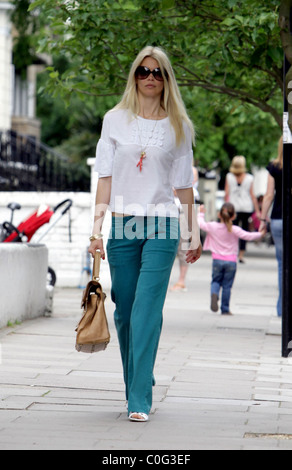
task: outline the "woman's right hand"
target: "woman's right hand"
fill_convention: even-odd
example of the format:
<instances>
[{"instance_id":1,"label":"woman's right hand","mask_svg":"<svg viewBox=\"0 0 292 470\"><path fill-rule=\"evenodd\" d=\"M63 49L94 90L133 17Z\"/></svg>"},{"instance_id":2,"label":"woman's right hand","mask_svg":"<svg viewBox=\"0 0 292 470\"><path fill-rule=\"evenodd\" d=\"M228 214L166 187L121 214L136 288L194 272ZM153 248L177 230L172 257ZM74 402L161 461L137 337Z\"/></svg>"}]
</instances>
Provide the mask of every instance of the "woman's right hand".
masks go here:
<instances>
[{"instance_id":1,"label":"woman's right hand","mask_svg":"<svg viewBox=\"0 0 292 470\"><path fill-rule=\"evenodd\" d=\"M105 259L105 253L104 249L103 240L101 239L96 239L98 240L93 240L90 245L88 251L92 256L94 259L96 251L100 251L101 257L104 261Z\"/></svg>"}]
</instances>

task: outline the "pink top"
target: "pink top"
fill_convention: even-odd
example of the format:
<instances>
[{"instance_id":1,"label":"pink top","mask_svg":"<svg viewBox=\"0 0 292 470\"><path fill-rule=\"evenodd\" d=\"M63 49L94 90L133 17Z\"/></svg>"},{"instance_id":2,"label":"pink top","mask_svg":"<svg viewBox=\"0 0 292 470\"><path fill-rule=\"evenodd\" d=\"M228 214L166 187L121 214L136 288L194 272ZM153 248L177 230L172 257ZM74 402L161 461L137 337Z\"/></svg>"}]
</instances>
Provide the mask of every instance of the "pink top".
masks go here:
<instances>
[{"instance_id":1,"label":"pink top","mask_svg":"<svg viewBox=\"0 0 292 470\"><path fill-rule=\"evenodd\" d=\"M204 231L208 233L203 247L205 251L211 250L213 259L217 259L227 261L237 262L238 256L238 239L242 239L248 241L252 241L259 240L263 235L259 232L248 232L233 224L232 232L229 232L225 224L216 222L205 222L203 213L199 213L199 222L200 228Z\"/></svg>"}]
</instances>

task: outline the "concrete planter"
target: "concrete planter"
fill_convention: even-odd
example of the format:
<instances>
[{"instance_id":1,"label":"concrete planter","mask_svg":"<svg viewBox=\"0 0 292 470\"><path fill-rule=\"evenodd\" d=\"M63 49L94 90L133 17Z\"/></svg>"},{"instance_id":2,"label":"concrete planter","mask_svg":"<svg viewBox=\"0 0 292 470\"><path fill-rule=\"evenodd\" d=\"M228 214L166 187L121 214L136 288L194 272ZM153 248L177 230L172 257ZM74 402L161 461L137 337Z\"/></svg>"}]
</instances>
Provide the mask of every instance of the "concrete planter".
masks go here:
<instances>
[{"instance_id":1,"label":"concrete planter","mask_svg":"<svg viewBox=\"0 0 292 470\"><path fill-rule=\"evenodd\" d=\"M0 328L6 326L9 322L13 323L33 318L44 315L46 311L46 289L48 262L48 251L45 245L9 244L2 243L0 246Z\"/></svg>"}]
</instances>

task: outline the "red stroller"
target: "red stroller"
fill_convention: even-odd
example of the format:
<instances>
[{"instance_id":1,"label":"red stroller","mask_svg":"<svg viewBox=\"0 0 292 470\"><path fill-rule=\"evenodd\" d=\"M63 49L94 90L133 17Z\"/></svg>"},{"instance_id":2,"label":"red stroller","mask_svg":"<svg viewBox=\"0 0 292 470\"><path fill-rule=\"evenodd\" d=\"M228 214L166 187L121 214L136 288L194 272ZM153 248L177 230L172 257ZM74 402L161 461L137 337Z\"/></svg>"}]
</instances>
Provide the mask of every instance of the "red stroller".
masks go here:
<instances>
[{"instance_id":1,"label":"red stroller","mask_svg":"<svg viewBox=\"0 0 292 470\"><path fill-rule=\"evenodd\" d=\"M66 199L55 207L53 210L48 207L42 208L41 207L23 221L17 227L13 225L13 219L14 211L22 208L18 203L10 203L8 206L12 213L10 222L4 222L2 225L2 230L0 236L0 242L6 243L17 242L29 242L38 229L49 222L53 215L60 210L60 215L47 229L35 243L39 243L46 235L71 208L72 204L72 199ZM56 279L56 275L52 268L48 268L49 278L49 285L55 285ZM71 243L71 222L70 211L69 214L69 240Z\"/></svg>"}]
</instances>

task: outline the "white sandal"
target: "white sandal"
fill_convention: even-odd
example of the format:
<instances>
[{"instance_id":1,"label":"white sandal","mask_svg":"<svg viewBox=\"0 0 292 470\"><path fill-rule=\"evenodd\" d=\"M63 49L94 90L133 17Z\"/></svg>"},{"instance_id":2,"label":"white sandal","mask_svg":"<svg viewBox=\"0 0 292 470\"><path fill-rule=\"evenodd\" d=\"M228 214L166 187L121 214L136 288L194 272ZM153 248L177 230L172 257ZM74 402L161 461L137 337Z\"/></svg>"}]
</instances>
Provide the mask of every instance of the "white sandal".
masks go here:
<instances>
[{"instance_id":1,"label":"white sandal","mask_svg":"<svg viewBox=\"0 0 292 470\"><path fill-rule=\"evenodd\" d=\"M129 420L131 421L140 422L147 422L149 418L147 414L140 412L130 412L129 416Z\"/></svg>"}]
</instances>

